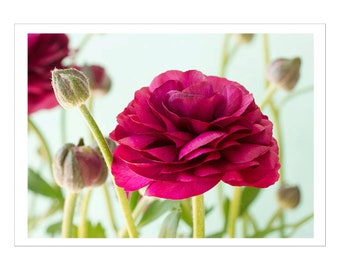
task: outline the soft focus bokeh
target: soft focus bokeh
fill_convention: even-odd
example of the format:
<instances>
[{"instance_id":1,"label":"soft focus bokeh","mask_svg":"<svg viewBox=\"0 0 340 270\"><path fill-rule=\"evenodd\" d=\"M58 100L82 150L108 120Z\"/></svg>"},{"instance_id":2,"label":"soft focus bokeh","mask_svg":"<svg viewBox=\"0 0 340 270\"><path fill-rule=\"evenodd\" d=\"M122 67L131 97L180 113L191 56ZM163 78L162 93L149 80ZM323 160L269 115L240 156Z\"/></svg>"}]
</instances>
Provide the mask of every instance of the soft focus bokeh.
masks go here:
<instances>
[{"instance_id":1,"label":"soft focus bokeh","mask_svg":"<svg viewBox=\"0 0 340 270\"><path fill-rule=\"evenodd\" d=\"M109 34L93 35L76 57L77 64L97 64L105 68L112 81L111 91L107 95L95 98L93 105L93 115L105 136L115 128L117 114L121 112L133 98L134 92L144 86L148 85L155 76L167 70L174 69L184 70L197 69L208 75L219 75L223 40L223 34ZM286 212L286 223L293 223L312 213L314 196L313 159L313 126L314 122L313 99L313 92L309 91L288 100L284 103L280 112L283 142L283 164L286 183L300 186L301 198L299 206ZM256 34L250 43L242 45L231 59L226 72L226 77L243 85L253 94L258 105L264 96L265 69L262 38L261 34ZM301 77L293 91L300 91L313 85L313 34L269 34L270 59L300 57L302 61L301 68ZM60 106L51 110L41 110L31 117L47 138L53 155L61 146L60 121L62 108ZM275 185L262 191L250 209L260 226L264 226L277 208L276 195L279 185ZM86 143L91 143L87 127L78 110L73 109L66 111L67 135L67 142L76 144L81 136ZM89 218L94 221L101 221L104 226L111 228L102 191L94 190L89 207ZM43 168L44 164L36 154L38 142L34 134L30 134L28 140L28 165L49 177L48 168ZM206 234L213 233L221 228L220 208L216 207L206 218ZM28 210L43 211L48 203L47 199L34 197L28 194ZM48 237L45 233L46 226L61 219L61 214L43 223L32 232L28 237ZM160 218L142 230L141 236L156 237L163 219ZM313 220L300 227L293 237L313 237ZM217 203L217 190L213 189L205 195L207 208ZM85 34L70 34L70 48L77 48L84 38ZM278 104L288 96L287 92L279 91L275 97ZM224 193L232 196L232 186L223 185ZM178 231L186 232L186 226L182 225ZM119 206L115 203L116 215L120 213ZM108 228L107 237L114 236ZM271 115L267 107L263 113ZM76 224L79 218L75 216ZM271 238L279 235L272 234ZM118 225L122 225L121 219Z\"/></svg>"}]
</instances>

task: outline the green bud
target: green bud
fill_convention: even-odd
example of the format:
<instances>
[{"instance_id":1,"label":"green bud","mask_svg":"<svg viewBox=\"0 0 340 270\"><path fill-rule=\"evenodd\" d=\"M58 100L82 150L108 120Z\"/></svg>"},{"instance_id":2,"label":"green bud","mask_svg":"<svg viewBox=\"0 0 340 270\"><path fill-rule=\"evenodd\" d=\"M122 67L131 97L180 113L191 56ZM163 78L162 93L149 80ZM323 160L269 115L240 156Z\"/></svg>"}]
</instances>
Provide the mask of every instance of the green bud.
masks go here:
<instances>
[{"instance_id":1,"label":"green bud","mask_svg":"<svg viewBox=\"0 0 340 270\"><path fill-rule=\"evenodd\" d=\"M278 87L289 91L293 89L299 80L300 74L301 59L297 57L297 58L290 59L280 58L274 61L268 66L267 73L267 77L269 81L273 83Z\"/></svg>"},{"instance_id":2,"label":"green bud","mask_svg":"<svg viewBox=\"0 0 340 270\"><path fill-rule=\"evenodd\" d=\"M290 186L283 184L285 185L281 185L278 191L277 195L277 199L281 207L285 209L292 209L298 206L300 199L301 196L299 188L296 186Z\"/></svg>"},{"instance_id":3,"label":"green bud","mask_svg":"<svg viewBox=\"0 0 340 270\"><path fill-rule=\"evenodd\" d=\"M54 69L52 72L52 86L54 90L57 99L59 103L63 108L68 109L73 107L78 106L86 102L90 95L90 91L89 82L88 78L82 72L78 70L73 68L67 69Z\"/></svg>"},{"instance_id":4,"label":"green bud","mask_svg":"<svg viewBox=\"0 0 340 270\"><path fill-rule=\"evenodd\" d=\"M96 150L88 146L75 146L74 144L68 143L63 146L55 155L52 166L54 178L57 184L62 187L73 192L77 192L86 187L95 187L103 184L106 180L108 174L108 170L100 153Z\"/></svg>"}]
</instances>

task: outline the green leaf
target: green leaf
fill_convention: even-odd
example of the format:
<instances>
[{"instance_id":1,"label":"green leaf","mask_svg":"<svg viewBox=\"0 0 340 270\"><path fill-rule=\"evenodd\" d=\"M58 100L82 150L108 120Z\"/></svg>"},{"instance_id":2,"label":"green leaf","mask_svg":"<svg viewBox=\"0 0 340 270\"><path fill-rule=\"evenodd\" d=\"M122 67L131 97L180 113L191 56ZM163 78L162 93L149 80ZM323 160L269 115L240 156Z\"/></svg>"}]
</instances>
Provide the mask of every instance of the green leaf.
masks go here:
<instances>
[{"instance_id":1,"label":"green leaf","mask_svg":"<svg viewBox=\"0 0 340 270\"><path fill-rule=\"evenodd\" d=\"M223 205L224 220L224 224L223 231L225 232L228 225L228 221L230 208L230 204L231 202L229 198L227 197L224 202Z\"/></svg>"},{"instance_id":2,"label":"green leaf","mask_svg":"<svg viewBox=\"0 0 340 270\"><path fill-rule=\"evenodd\" d=\"M60 188L58 187L53 187L49 184L36 172L30 168L28 168L28 189L33 192L43 196L51 198L60 200L61 202L63 199L63 195Z\"/></svg>"},{"instance_id":3,"label":"green leaf","mask_svg":"<svg viewBox=\"0 0 340 270\"><path fill-rule=\"evenodd\" d=\"M52 236L52 237L56 235L61 234L61 230L62 222L56 222L58 223L54 223L47 227L46 232L48 235Z\"/></svg>"},{"instance_id":4,"label":"green leaf","mask_svg":"<svg viewBox=\"0 0 340 270\"><path fill-rule=\"evenodd\" d=\"M138 202L141 197L141 196L139 191L135 191L133 192L132 192L129 194L130 206L131 211L133 211L135 208Z\"/></svg>"},{"instance_id":5,"label":"green leaf","mask_svg":"<svg viewBox=\"0 0 340 270\"><path fill-rule=\"evenodd\" d=\"M178 205L179 201L169 200L162 200L164 201L158 200L154 200L150 205L145 212L140 221L138 224L138 227L141 227L153 221L162 215L167 211Z\"/></svg>"},{"instance_id":6,"label":"green leaf","mask_svg":"<svg viewBox=\"0 0 340 270\"><path fill-rule=\"evenodd\" d=\"M181 216L181 212L180 208L176 208L167 215L162 224L159 235L159 238L176 238L178 225L179 225L179 221Z\"/></svg>"},{"instance_id":7,"label":"green leaf","mask_svg":"<svg viewBox=\"0 0 340 270\"><path fill-rule=\"evenodd\" d=\"M61 222L54 223L47 227L46 232L49 235L53 237L53 236L57 235L61 235L62 222L60 221ZM72 225L72 236L73 238L77 238L78 232L78 227L74 225Z\"/></svg>"},{"instance_id":8,"label":"green leaf","mask_svg":"<svg viewBox=\"0 0 340 270\"><path fill-rule=\"evenodd\" d=\"M87 221L87 238L106 238L105 231L105 230L101 223L93 224L89 221ZM47 227L46 232L48 235L52 236L61 235L61 232L62 222L56 222L58 223L54 223ZM78 227L74 225L72 225L72 237L77 239L78 235Z\"/></svg>"},{"instance_id":9,"label":"green leaf","mask_svg":"<svg viewBox=\"0 0 340 270\"><path fill-rule=\"evenodd\" d=\"M192 212L191 201L190 199L186 199L181 201L180 205L182 213L181 216L182 219L191 229L193 225L192 216Z\"/></svg>"},{"instance_id":10,"label":"green leaf","mask_svg":"<svg viewBox=\"0 0 340 270\"><path fill-rule=\"evenodd\" d=\"M96 225L91 224L91 222L89 221L87 221L87 238L106 238L105 231L105 230L101 223L97 223Z\"/></svg>"},{"instance_id":11,"label":"green leaf","mask_svg":"<svg viewBox=\"0 0 340 270\"><path fill-rule=\"evenodd\" d=\"M242 191L240 208L239 211L239 216L242 216L247 210L250 205L251 205L258 195L261 189L259 188L249 187L245 187Z\"/></svg>"}]
</instances>

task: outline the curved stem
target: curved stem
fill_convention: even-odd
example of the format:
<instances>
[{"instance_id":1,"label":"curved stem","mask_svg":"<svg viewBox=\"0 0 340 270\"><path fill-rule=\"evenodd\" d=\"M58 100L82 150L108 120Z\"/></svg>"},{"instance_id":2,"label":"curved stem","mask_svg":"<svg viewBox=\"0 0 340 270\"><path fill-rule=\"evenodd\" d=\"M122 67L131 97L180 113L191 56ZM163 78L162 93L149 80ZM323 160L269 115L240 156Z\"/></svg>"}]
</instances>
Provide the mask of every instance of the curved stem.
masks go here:
<instances>
[{"instance_id":1,"label":"curved stem","mask_svg":"<svg viewBox=\"0 0 340 270\"><path fill-rule=\"evenodd\" d=\"M262 36L263 44L264 60L265 70L266 70L270 62L270 58L269 45L268 36L267 34L263 34ZM267 88L269 84L268 80L266 78L265 87Z\"/></svg>"},{"instance_id":2,"label":"curved stem","mask_svg":"<svg viewBox=\"0 0 340 270\"><path fill-rule=\"evenodd\" d=\"M228 56L227 49L230 38L230 35L226 34L224 36L222 48L222 58L220 70L220 76L223 77L225 76L225 72L228 60Z\"/></svg>"},{"instance_id":3,"label":"curved stem","mask_svg":"<svg viewBox=\"0 0 340 270\"><path fill-rule=\"evenodd\" d=\"M141 214L143 213L150 203L150 199L148 197L144 197L144 195L139 201L134 210L133 211L132 216L135 221L137 220L140 215ZM127 237L127 229L125 228L118 234L123 238Z\"/></svg>"},{"instance_id":4,"label":"curved stem","mask_svg":"<svg viewBox=\"0 0 340 270\"><path fill-rule=\"evenodd\" d=\"M271 84L268 88L265 93L265 96L262 101L260 105L259 106L261 109L262 110L264 109L266 105L272 103L272 97L277 90L277 87L275 85Z\"/></svg>"},{"instance_id":5,"label":"curved stem","mask_svg":"<svg viewBox=\"0 0 340 270\"><path fill-rule=\"evenodd\" d=\"M239 47L239 45L238 43L234 43L232 48L229 51L227 47L228 47L230 39L230 35L229 34L225 34L222 50L222 58L220 70L220 77L224 77L229 63L233 55L235 55L236 52Z\"/></svg>"},{"instance_id":6,"label":"curved stem","mask_svg":"<svg viewBox=\"0 0 340 270\"><path fill-rule=\"evenodd\" d=\"M78 237L81 238L86 238L87 236L87 212L91 195L92 191L92 189L88 189L85 194L86 195L82 198L81 211L81 217L80 224L78 228Z\"/></svg>"},{"instance_id":7,"label":"curved stem","mask_svg":"<svg viewBox=\"0 0 340 270\"><path fill-rule=\"evenodd\" d=\"M72 236L73 218L75 207L77 196L79 194L72 192L68 192L65 200L64 207L63 217L62 226L62 236L65 238L71 238Z\"/></svg>"},{"instance_id":8,"label":"curved stem","mask_svg":"<svg viewBox=\"0 0 340 270\"><path fill-rule=\"evenodd\" d=\"M30 117L28 117L28 124L29 128L33 130L37 136L41 144L44 154L47 159L52 176L53 174L52 169L52 165L53 159L46 140L39 128L37 127Z\"/></svg>"},{"instance_id":9,"label":"curved stem","mask_svg":"<svg viewBox=\"0 0 340 270\"><path fill-rule=\"evenodd\" d=\"M299 90L295 90L284 97L280 103L278 104L277 108L279 109L290 100L293 98L303 94L305 94L313 91L314 87L313 85L305 87L303 89Z\"/></svg>"},{"instance_id":10,"label":"curved stem","mask_svg":"<svg viewBox=\"0 0 340 270\"><path fill-rule=\"evenodd\" d=\"M275 212L271 218L268 222L266 227L265 230L269 230L272 226L276 219L280 217L282 213L283 209L280 207L279 207L276 212Z\"/></svg>"},{"instance_id":11,"label":"curved stem","mask_svg":"<svg viewBox=\"0 0 340 270\"><path fill-rule=\"evenodd\" d=\"M222 181L218 183L217 187L217 191L218 195L217 193L218 202L221 212L222 217L224 217L224 196L223 187L223 183Z\"/></svg>"},{"instance_id":12,"label":"curved stem","mask_svg":"<svg viewBox=\"0 0 340 270\"><path fill-rule=\"evenodd\" d=\"M110 221L115 234L118 235L118 229L116 224L115 221L114 213L113 208L110 197L108 188L106 184L105 184L102 186L105 198L106 203L109 216Z\"/></svg>"},{"instance_id":13,"label":"curved stem","mask_svg":"<svg viewBox=\"0 0 340 270\"><path fill-rule=\"evenodd\" d=\"M61 208L59 203L56 203L52 205L46 212L41 215L37 217L29 218L28 223L28 233L29 233L42 221L56 213L56 212L60 210L60 208ZM29 212L34 212L32 211L31 211Z\"/></svg>"},{"instance_id":14,"label":"curved stem","mask_svg":"<svg viewBox=\"0 0 340 270\"><path fill-rule=\"evenodd\" d=\"M239 213L240 201L241 203L242 188L235 185L234 190L233 200L231 201L229 214L228 225L228 229L227 227L229 237L232 238L236 237L235 236L235 231L236 221Z\"/></svg>"},{"instance_id":15,"label":"curved stem","mask_svg":"<svg viewBox=\"0 0 340 270\"><path fill-rule=\"evenodd\" d=\"M272 102L271 101L270 106L271 110L273 119L273 121L275 124L274 128L275 128L276 137L279 149L279 159L281 164L283 164L283 154L282 135L282 131L279 116L279 112L278 110ZM279 180L282 185L284 182L284 173L283 166L281 166L279 170L280 178Z\"/></svg>"},{"instance_id":16,"label":"curved stem","mask_svg":"<svg viewBox=\"0 0 340 270\"><path fill-rule=\"evenodd\" d=\"M204 195L202 194L192 198L193 216L193 237L196 238L204 238L205 232L205 228L204 219L205 215L204 202Z\"/></svg>"},{"instance_id":17,"label":"curved stem","mask_svg":"<svg viewBox=\"0 0 340 270\"><path fill-rule=\"evenodd\" d=\"M96 140L102 153L107 166L110 172L111 168L111 165L113 161L113 157L105 139L92 116L85 105L83 103L79 108L92 133ZM122 208L123 213L124 217L130 237L136 238L138 235L132 216L127 197L125 192L123 188L118 187L113 178L113 182L117 195L118 199Z\"/></svg>"}]
</instances>

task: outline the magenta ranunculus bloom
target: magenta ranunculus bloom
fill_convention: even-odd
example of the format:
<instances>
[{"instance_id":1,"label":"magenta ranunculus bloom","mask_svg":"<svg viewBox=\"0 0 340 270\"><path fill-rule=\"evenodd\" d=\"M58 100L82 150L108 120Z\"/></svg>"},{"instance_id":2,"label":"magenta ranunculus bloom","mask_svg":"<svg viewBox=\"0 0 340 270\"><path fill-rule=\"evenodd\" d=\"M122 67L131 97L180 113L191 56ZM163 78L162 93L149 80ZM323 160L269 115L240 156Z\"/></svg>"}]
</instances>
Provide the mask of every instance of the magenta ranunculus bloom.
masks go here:
<instances>
[{"instance_id":1,"label":"magenta ranunculus bloom","mask_svg":"<svg viewBox=\"0 0 340 270\"><path fill-rule=\"evenodd\" d=\"M29 115L42 109L48 109L56 107L59 104L56 98L51 85L51 71L55 68L63 69L62 60L69 54L69 50L68 46L69 42L67 35L63 34L28 34L28 113Z\"/></svg>"},{"instance_id":2,"label":"magenta ranunculus bloom","mask_svg":"<svg viewBox=\"0 0 340 270\"><path fill-rule=\"evenodd\" d=\"M224 78L213 76L206 76L199 71L193 70L184 72L175 70L171 70L157 76L151 83L150 87L144 87L137 91L134 98L117 118L118 124L114 131L110 132L110 137L118 143L114 156L112 167L112 172L115 177L117 185L128 191L133 191L146 187L145 195L168 199L182 199L201 194L209 190L221 181L234 186L248 186L264 188L274 184L279 178L278 170L280 166L278 155L278 145L272 134L272 124L255 103L252 95L242 85Z\"/></svg>"}]
</instances>

